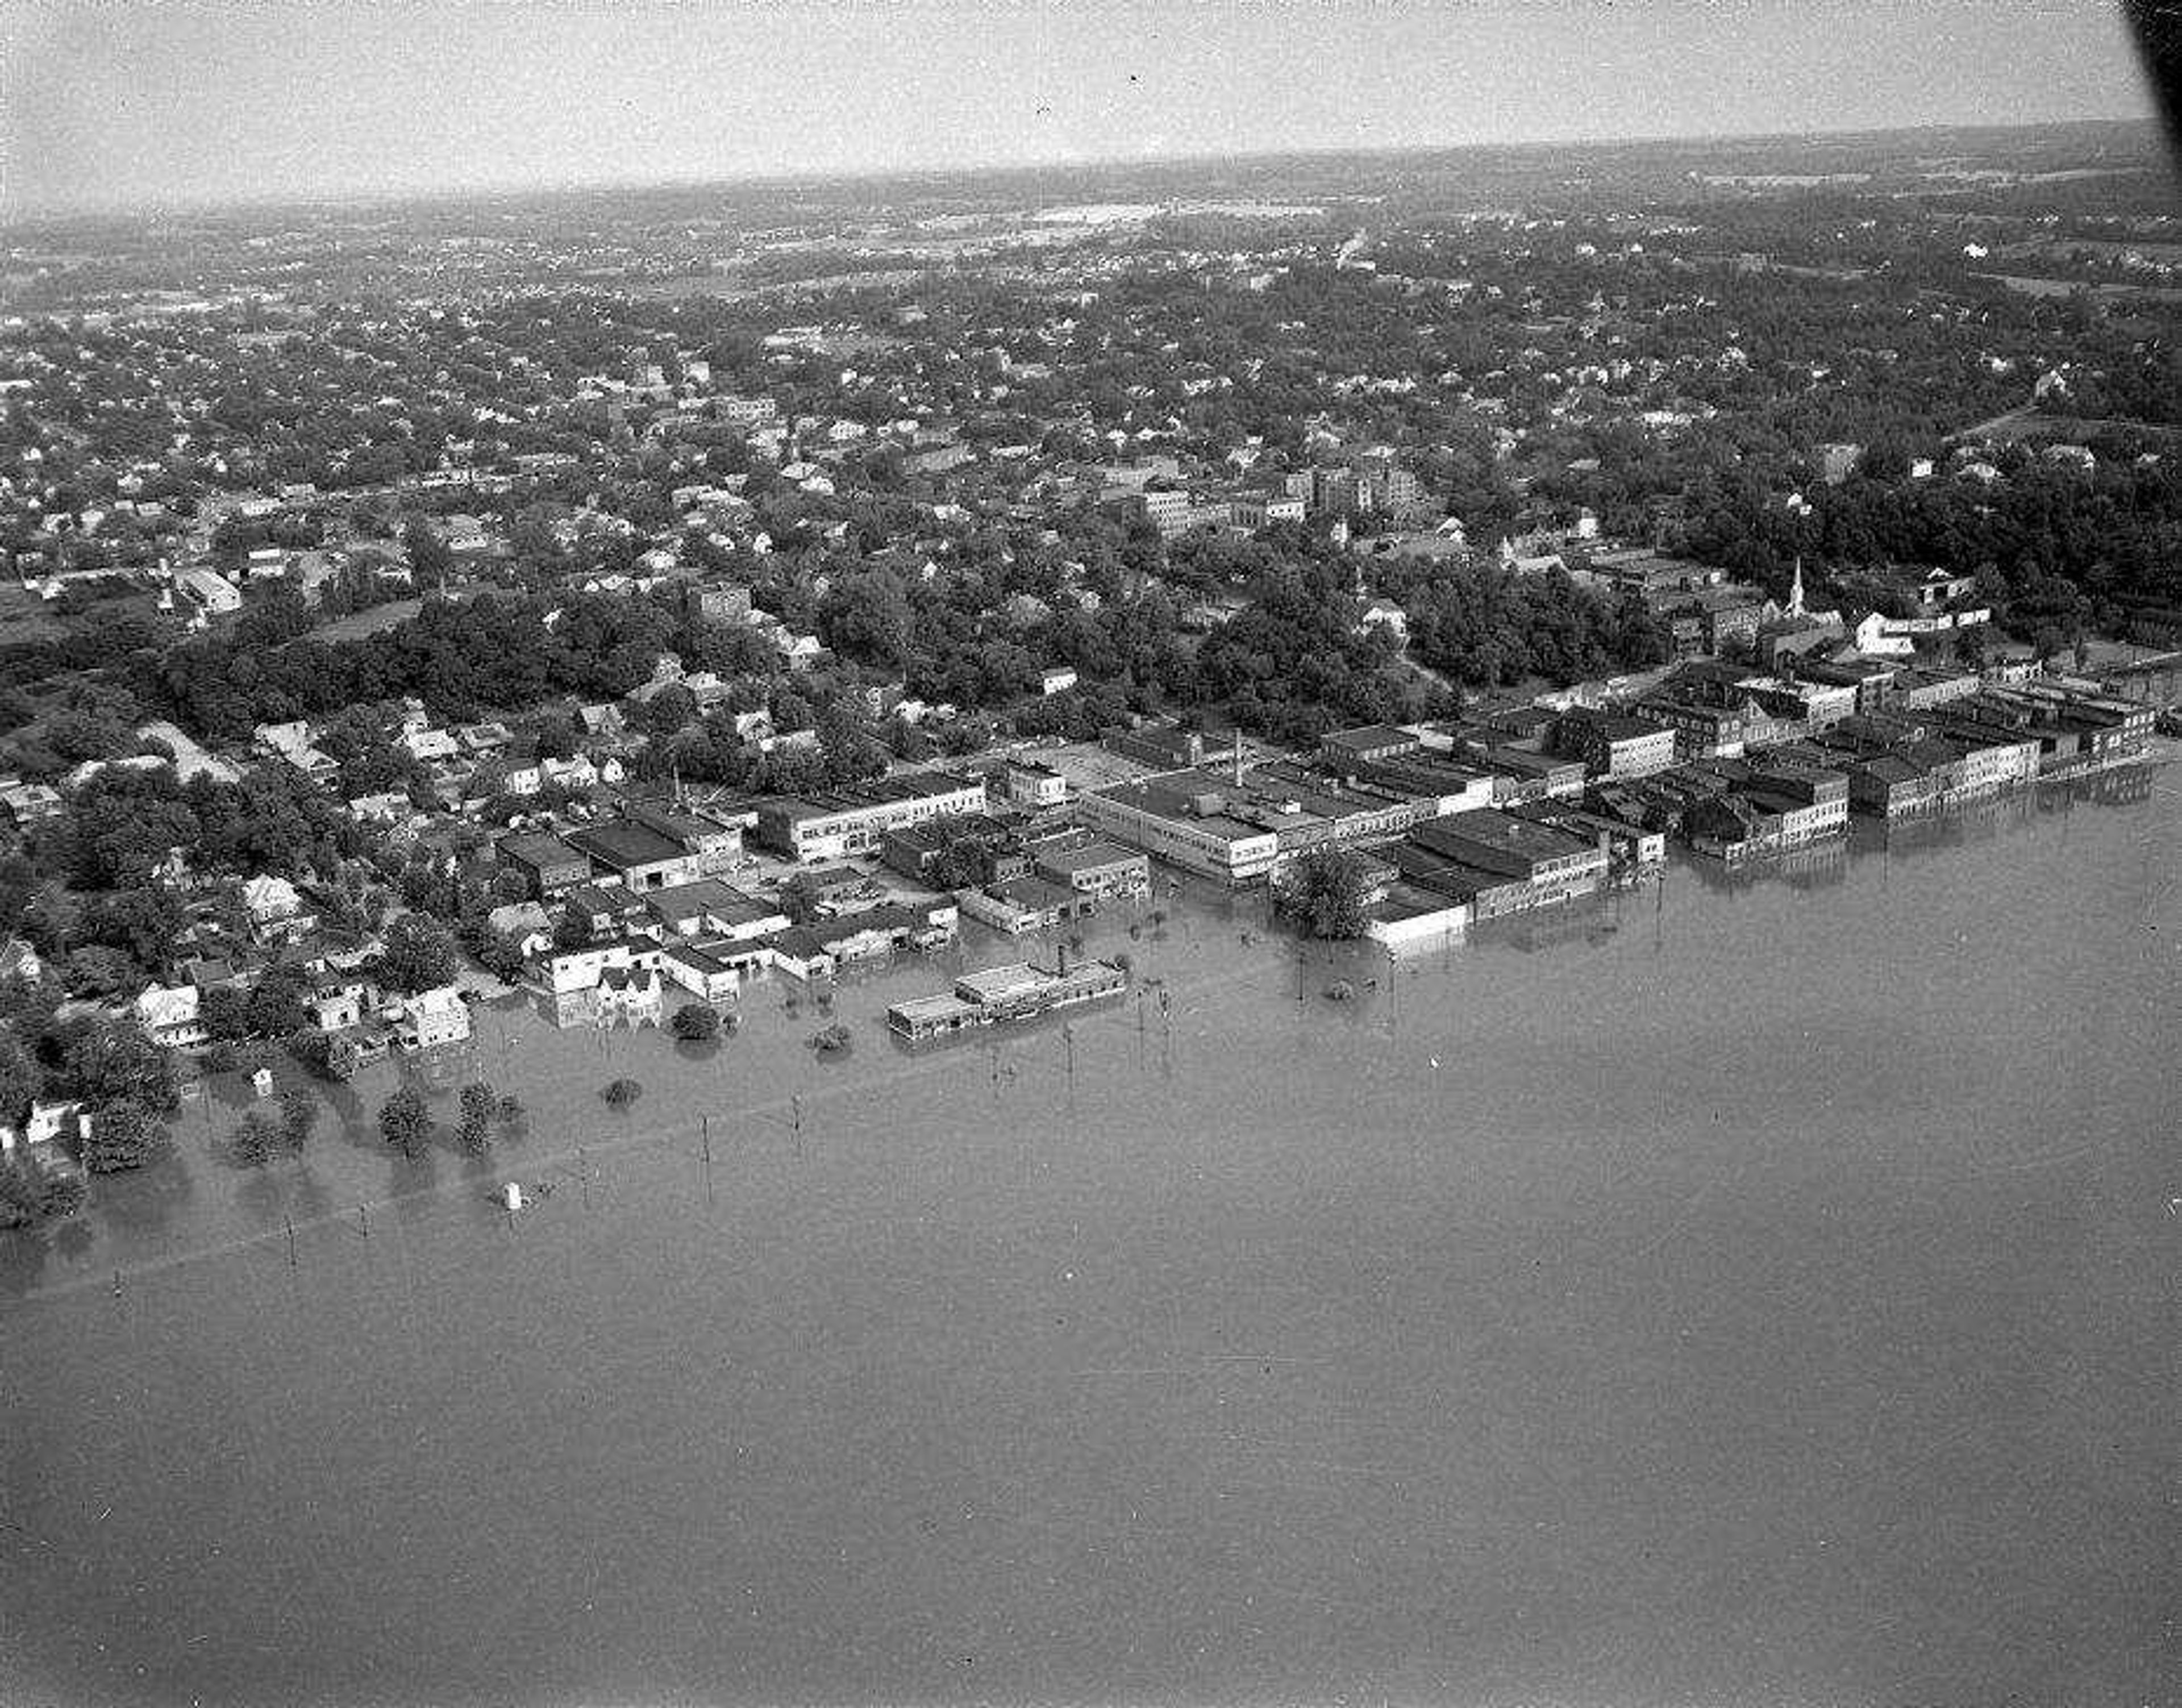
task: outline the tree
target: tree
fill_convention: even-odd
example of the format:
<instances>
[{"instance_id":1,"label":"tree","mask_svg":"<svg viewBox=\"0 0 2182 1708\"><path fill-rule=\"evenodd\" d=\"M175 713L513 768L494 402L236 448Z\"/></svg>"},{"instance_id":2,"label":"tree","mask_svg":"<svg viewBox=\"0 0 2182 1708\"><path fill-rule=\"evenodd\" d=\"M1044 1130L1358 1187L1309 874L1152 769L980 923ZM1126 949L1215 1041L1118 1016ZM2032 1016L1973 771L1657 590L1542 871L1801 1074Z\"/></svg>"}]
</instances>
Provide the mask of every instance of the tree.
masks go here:
<instances>
[{"instance_id":1,"label":"tree","mask_svg":"<svg viewBox=\"0 0 2182 1708\"><path fill-rule=\"evenodd\" d=\"M170 1114L180 1103L169 1053L153 1042L136 1020L102 1019L72 1024L63 1033L59 1068L53 1082L67 1095L100 1108L115 1103L132 1103L154 1114Z\"/></svg>"},{"instance_id":2,"label":"tree","mask_svg":"<svg viewBox=\"0 0 2182 1708\"><path fill-rule=\"evenodd\" d=\"M464 1086L460 1093L460 1114L457 1130L457 1137L464 1149L475 1155L489 1149L492 1140L491 1128L497 1106L495 1092L490 1085L480 1081Z\"/></svg>"},{"instance_id":3,"label":"tree","mask_svg":"<svg viewBox=\"0 0 2182 1708\"><path fill-rule=\"evenodd\" d=\"M641 1094L641 1085L633 1078L622 1077L612 1081L603 1090L602 1096L610 1105L617 1108L625 1108L634 1103Z\"/></svg>"},{"instance_id":4,"label":"tree","mask_svg":"<svg viewBox=\"0 0 2182 1708\"><path fill-rule=\"evenodd\" d=\"M379 1125L386 1142L413 1161L421 1155L428 1141L430 1126L429 1114L423 1097L413 1086L400 1086L384 1101L379 1113Z\"/></svg>"},{"instance_id":5,"label":"tree","mask_svg":"<svg viewBox=\"0 0 2182 1708\"><path fill-rule=\"evenodd\" d=\"M0 1230L27 1225L42 1215L42 1192L30 1165L12 1156L0 1157Z\"/></svg>"},{"instance_id":6,"label":"tree","mask_svg":"<svg viewBox=\"0 0 2182 1708\"><path fill-rule=\"evenodd\" d=\"M405 522L402 535L402 544L408 554L410 567L414 583L420 588L441 578L452 566L452 553L424 517L413 515Z\"/></svg>"},{"instance_id":7,"label":"tree","mask_svg":"<svg viewBox=\"0 0 2182 1708\"><path fill-rule=\"evenodd\" d=\"M1329 939L1354 939L1365 934L1371 883L1370 867L1364 857L1350 850L1320 847L1306 853L1273 879L1272 897L1276 911L1296 920L1313 937Z\"/></svg>"},{"instance_id":8,"label":"tree","mask_svg":"<svg viewBox=\"0 0 2182 1708\"><path fill-rule=\"evenodd\" d=\"M564 951L583 948L590 942L592 934L589 923L574 908L565 906L554 919L552 933L555 948Z\"/></svg>"},{"instance_id":9,"label":"tree","mask_svg":"<svg viewBox=\"0 0 2182 1708\"><path fill-rule=\"evenodd\" d=\"M683 1042L704 1042L716 1039L721 1031L722 1017L718 1009L709 1003L692 1002L681 1006L673 1015L670 1024L675 1036Z\"/></svg>"},{"instance_id":10,"label":"tree","mask_svg":"<svg viewBox=\"0 0 2182 1708\"><path fill-rule=\"evenodd\" d=\"M260 1167L269 1161L283 1143L280 1130L263 1112L254 1109L245 1113L230 1137L229 1152L237 1164L247 1167Z\"/></svg>"},{"instance_id":11,"label":"tree","mask_svg":"<svg viewBox=\"0 0 2182 1708\"><path fill-rule=\"evenodd\" d=\"M289 1052L316 1077L338 1082L351 1078L360 1063L360 1050L354 1040L345 1034L329 1034L307 1026L294 1033L288 1041Z\"/></svg>"},{"instance_id":12,"label":"tree","mask_svg":"<svg viewBox=\"0 0 2182 1708\"><path fill-rule=\"evenodd\" d=\"M41 1089L42 1076L36 1060L11 1029L0 1030L0 1124L19 1125Z\"/></svg>"},{"instance_id":13,"label":"tree","mask_svg":"<svg viewBox=\"0 0 2182 1708\"><path fill-rule=\"evenodd\" d=\"M277 1039L288 1036L306 1023L303 998L309 987L309 978L297 964L280 961L266 968L248 997L246 1014L248 1031L262 1037Z\"/></svg>"},{"instance_id":14,"label":"tree","mask_svg":"<svg viewBox=\"0 0 2182 1708\"><path fill-rule=\"evenodd\" d=\"M169 1134L151 1108L140 1103L125 1100L106 1103L95 1110L82 1143L80 1160L86 1170L95 1173L119 1172L140 1168L163 1155L171 1142Z\"/></svg>"},{"instance_id":15,"label":"tree","mask_svg":"<svg viewBox=\"0 0 2182 1708\"><path fill-rule=\"evenodd\" d=\"M527 1110L520 1100L512 1094L500 1099L497 1114L503 1132L511 1135L519 1134L527 1125Z\"/></svg>"},{"instance_id":16,"label":"tree","mask_svg":"<svg viewBox=\"0 0 2182 1708\"><path fill-rule=\"evenodd\" d=\"M80 1211L89 1197L84 1179L74 1171L40 1171L36 1185L39 1213L49 1219L65 1218Z\"/></svg>"},{"instance_id":17,"label":"tree","mask_svg":"<svg viewBox=\"0 0 2182 1708\"><path fill-rule=\"evenodd\" d=\"M301 1155L318 1120L319 1107L318 1100L309 1091L298 1084L283 1087L279 1097L280 1117L279 1136L283 1146L293 1154Z\"/></svg>"},{"instance_id":18,"label":"tree","mask_svg":"<svg viewBox=\"0 0 2182 1708\"><path fill-rule=\"evenodd\" d=\"M379 981L389 988L408 995L453 983L461 965L453 937L446 928L424 915L413 913L398 916L388 928L378 965Z\"/></svg>"}]
</instances>

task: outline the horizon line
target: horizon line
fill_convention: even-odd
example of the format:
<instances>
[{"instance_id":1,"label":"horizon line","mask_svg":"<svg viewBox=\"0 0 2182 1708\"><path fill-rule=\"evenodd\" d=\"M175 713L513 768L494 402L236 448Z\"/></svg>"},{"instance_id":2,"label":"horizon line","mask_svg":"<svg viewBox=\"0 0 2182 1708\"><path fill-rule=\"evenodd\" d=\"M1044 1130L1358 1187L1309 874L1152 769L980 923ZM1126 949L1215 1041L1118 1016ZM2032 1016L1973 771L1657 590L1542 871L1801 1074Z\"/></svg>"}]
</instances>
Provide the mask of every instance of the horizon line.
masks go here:
<instances>
[{"instance_id":1,"label":"horizon line","mask_svg":"<svg viewBox=\"0 0 2182 1708\"><path fill-rule=\"evenodd\" d=\"M2147 129L2163 135L2164 127L2156 113L2028 119L2001 123L1936 121L1896 126L1860 126L1783 131L1622 133L1531 138L1504 141L1421 142L1373 146L1249 149L1238 153L1193 151L1170 153L1088 155L1045 160L899 166L844 166L806 172L781 169L646 177L611 176L530 182L507 180L404 190L349 189L53 203L14 213L0 207L0 233L37 226L101 220L142 220L250 212L451 204L620 192L644 194L720 187L878 183L933 178L1000 178L1049 172L1112 172L1220 163L1243 165L1284 161L1369 160L1421 155L1533 152L1545 149L1791 142L1916 135L1934 133L2020 132L2096 127ZM2154 155L2171 172L2182 171L2171 143Z\"/></svg>"}]
</instances>

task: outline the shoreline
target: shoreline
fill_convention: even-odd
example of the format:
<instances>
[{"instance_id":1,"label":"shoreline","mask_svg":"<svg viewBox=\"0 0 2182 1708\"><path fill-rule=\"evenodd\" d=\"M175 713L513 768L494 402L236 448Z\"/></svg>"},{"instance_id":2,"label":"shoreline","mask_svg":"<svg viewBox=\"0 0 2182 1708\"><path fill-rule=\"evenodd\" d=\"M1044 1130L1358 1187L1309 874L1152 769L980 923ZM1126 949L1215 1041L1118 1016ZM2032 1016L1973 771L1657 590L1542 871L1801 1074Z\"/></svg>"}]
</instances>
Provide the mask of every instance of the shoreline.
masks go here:
<instances>
[{"instance_id":1,"label":"shoreline","mask_svg":"<svg viewBox=\"0 0 2182 1708\"><path fill-rule=\"evenodd\" d=\"M2062 777L2034 779L2025 787L1999 791L1936 812L1891 821L1852 821L1847 832L1736 867L1683 848L1635 886L1506 916L1466 930L1395 947L1368 940L1321 940L1301 937L1266 918L1267 895L1262 885L1243 890L1221 890L1203 881L1188 880L1180 892L1159 898L1161 906L1186 905L1198 925L1235 930L1246 953L1240 965L1175 977L1164 969L1133 968L1129 981L1137 1001L1038 1016L1025 1025L912 1044L896 1037L886 1025L884 1006L855 1015L856 1042L886 1050L890 1059L876 1073L845 1072L810 1087L751 1102L731 1102L705 1110L700 1116L634 1125L626 1132L608 1131L608 1125L623 1119L601 1103L596 1113L584 1108L576 1119L594 1121L598 1137L579 1143L554 1141L551 1149L527 1149L528 1140L499 1147L474 1158L436 1145L415 1168L432 1167L432 1175L409 1187L346 1199L342 1207L221 1239L118 1263L106 1262L14 1291L0 1287L0 1321L14 1309L119 1285L124 1298L131 1280L282 1242L294 1235L316 1234L356 1221L360 1210L367 1219L411 1204L457 1199L464 1193L482 1191L480 1202L492 1195L485 1188L513 1179L529 1187L534 1180L551 1177L556 1186L577 1182L589 1158L639 1153L687 1141L689 1161L701 1162L696 1146L704 1116L723 1122L779 1122L785 1130L795 1109L936 1078L944 1070L960 1070L970 1062L1005 1053L1010 1044L1053 1034L1064 1026L1128 1031L1139 1024L1131 1013L1157 988L1174 992L1173 1018L1185 1017L1201 996L1257 978L1291 961L1295 964L1298 981L1292 995L1281 998L1281 1008L1324 1006L1331 998L1304 976L1304 968L1315 958L1333 964L1351 961L1359 975L1367 967L1386 970L1383 976L1416 976L1434 953L1451 959L1457 949L1532 948L1540 944L1525 941L1544 929L1545 946L1583 939L1615 919L1614 900L1648 891L1656 893L1669 873L1681 865L1697 878L1700 893L1724 895L1774 879L1793 885L1796 875L1789 869L1797 857L1824 848L1846 866L1861 854L1886 853L1885 846L1857 846L1856 825L1882 836L1892 826L1925 827L1941 826L2017 800L2032 806L2049 789L2077 788L2101 777L2140 768L2151 772L2182 756L2182 743L2161 738L2158 751ZM199 1157L186 1159L172 1154L153 1167L154 1170L208 1167L238 1181L307 1180L310 1153L255 1171L229 1170L219 1161L208 1133ZM549 1028L546 1037L576 1036L597 1045L608 1056L624 1036L633 1042L648 1030L618 1027L549 1027L520 986L492 993L494 1000L523 998L516 1012ZM866 976L830 985L836 994L883 984L893 976L916 966L939 965L938 957L899 955ZM69 1224L47 1224L0 1234L0 1254L4 1254L11 1241L46 1241L48 1246ZM365 1156L374 1152L371 1141L350 1138L356 1126L345 1121L338 1135L318 1139L318 1147L341 1147ZM399 1083L408 1083L424 1058L391 1063ZM311 1083L333 1109L333 1094L349 1089L351 1081L332 1086L313 1080ZM207 1088L200 1092L209 1124L211 1105L226 1106L226 1100ZM512 1082L495 1088L523 1097L524 1083ZM996 948L1023 944L1025 939L994 937ZM440 1166L452 1157L461 1171L444 1175ZM769 979L745 991L771 991L776 987ZM1620 926L1617 920L1603 927L1608 936ZM964 956L960 942L951 953L958 961ZM179 1130L174 1135L177 1149L186 1141ZM798 1023L812 1016L798 1013L793 1017ZM1105 922L1116 923L1122 915L1110 915ZM1183 960L1193 960L1182 942ZM1126 938L1140 952L1144 945ZM866 1021L877 1039L867 1036ZM388 1150L385 1161L399 1160Z\"/></svg>"}]
</instances>

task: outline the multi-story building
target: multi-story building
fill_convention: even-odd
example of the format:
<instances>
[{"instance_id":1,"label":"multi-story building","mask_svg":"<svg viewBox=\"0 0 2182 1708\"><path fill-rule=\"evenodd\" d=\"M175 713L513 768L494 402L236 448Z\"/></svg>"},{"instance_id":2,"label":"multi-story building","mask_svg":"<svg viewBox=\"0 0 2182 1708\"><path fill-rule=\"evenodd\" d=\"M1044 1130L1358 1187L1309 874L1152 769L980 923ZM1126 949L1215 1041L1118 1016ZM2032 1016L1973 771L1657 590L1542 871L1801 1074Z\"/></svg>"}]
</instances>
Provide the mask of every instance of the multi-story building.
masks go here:
<instances>
[{"instance_id":1,"label":"multi-story building","mask_svg":"<svg viewBox=\"0 0 2182 1708\"><path fill-rule=\"evenodd\" d=\"M718 397L714 403L719 418L729 425L739 428L753 428L768 425L778 420L779 414L778 404L770 397L749 397L728 395Z\"/></svg>"},{"instance_id":2,"label":"multi-story building","mask_svg":"<svg viewBox=\"0 0 2182 1708\"><path fill-rule=\"evenodd\" d=\"M1228 798L1205 772L1184 771L1153 776L1086 792L1077 807L1085 823L1121 843L1193 871L1239 885L1270 873L1282 849L1277 832L1230 815Z\"/></svg>"},{"instance_id":3,"label":"multi-story building","mask_svg":"<svg viewBox=\"0 0 2182 1708\"><path fill-rule=\"evenodd\" d=\"M710 622L731 626L741 626L748 622L752 608L750 588L738 583L716 581L706 583L695 589L693 601L699 616Z\"/></svg>"},{"instance_id":4,"label":"multi-story building","mask_svg":"<svg viewBox=\"0 0 2182 1708\"><path fill-rule=\"evenodd\" d=\"M205 1042L210 1035L200 1013L200 992L194 985L186 984L169 987L153 985L139 994L134 1003L135 1013L147 1035L158 1045L169 1047L189 1047Z\"/></svg>"},{"instance_id":5,"label":"multi-story building","mask_svg":"<svg viewBox=\"0 0 2182 1708\"><path fill-rule=\"evenodd\" d=\"M745 826L755 823L756 812L738 815L631 804L623 810L626 819L667 839L695 860L700 876L713 877L732 869L741 860Z\"/></svg>"},{"instance_id":6,"label":"multi-story building","mask_svg":"<svg viewBox=\"0 0 2182 1708\"><path fill-rule=\"evenodd\" d=\"M1482 920L1570 899L1598 891L1606 881L1611 858L1603 838L1587 838L1555 826L1490 809L1428 821L1410 831L1409 845L1465 869L1471 875L1473 919Z\"/></svg>"},{"instance_id":7,"label":"multi-story building","mask_svg":"<svg viewBox=\"0 0 2182 1708\"><path fill-rule=\"evenodd\" d=\"M1648 775L1674 764L1676 757L1676 732L1672 726L1648 719L1579 709L1565 714L1554 728L1556 750L1581 759L1587 776L1596 778L1625 778Z\"/></svg>"},{"instance_id":8,"label":"multi-story building","mask_svg":"<svg viewBox=\"0 0 2182 1708\"><path fill-rule=\"evenodd\" d=\"M1372 725L1328 732L1321 738L1321 762L1336 776L1350 775L1360 766L1376 761L1396 759L1421 751L1422 739L1414 732L1387 725Z\"/></svg>"},{"instance_id":9,"label":"multi-story building","mask_svg":"<svg viewBox=\"0 0 2182 1708\"><path fill-rule=\"evenodd\" d=\"M988 810L987 785L983 778L965 779L939 771L903 775L833 792L769 802L760 809L757 832L760 842L800 861L830 860L875 852L887 832L942 818Z\"/></svg>"},{"instance_id":10,"label":"multi-story building","mask_svg":"<svg viewBox=\"0 0 2182 1708\"><path fill-rule=\"evenodd\" d=\"M1188 530L1195 522L1193 503L1188 491L1169 489L1147 489L1133 495L1130 502L1138 514L1158 531L1162 538L1174 538Z\"/></svg>"},{"instance_id":11,"label":"multi-story building","mask_svg":"<svg viewBox=\"0 0 2182 1708\"><path fill-rule=\"evenodd\" d=\"M1065 804L1070 796L1066 778L1051 767L1036 760L1011 756L1005 764L1004 773L1006 798L1011 804L1044 810Z\"/></svg>"},{"instance_id":12,"label":"multi-story building","mask_svg":"<svg viewBox=\"0 0 2182 1708\"><path fill-rule=\"evenodd\" d=\"M472 1035L468 1008L454 986L430 989L401 999L394 1023L394 1042L403 1050L420 1050L465 1042Z\"/></svg>"},{"instance_id":13,"label":"multi-story building","mask_svg":"<svg viewBox=\"0 0 2182 1708\"><path fill-rule=\"evenodd\" d=\"M1095 840L1076 846L1038 850L1033 860L1035 873L1050 882L1061 884L1099 901L1132 898L1147 895L1150 887L1150 869L1148 856L1105 840Z\"/></svg>"},{"instance_id":14,"label":"multi-story building","mask_svg":"<svg viewBox=\"0 0 2182 1708\"><path fill-rule=\"evenodd\" d=\"M1775 761L1763 764L1729 760L1708 767L1726 787L1693 801L1684 815L1683 831L1694 848L1732 863L1752 855L1775 853L1843 832L1847 826L1850 782L1846 774L1832 769Z\"/></svg>"},{"instance_id":15,"label":"multi-story building","mask_svg":"<svg viewBox=\"0 0 2182 1708\"><path fill-rule=\"evenodd\" d=\"M1305 497L1289 494L1251 493L1237 495L1227 501L1230 523L1254 532L1278 522L1301 522L1306 515Z\"/></svg>"},{"instance_id":16,"label":"multi-story building","mask_svg":"<svg viewBox=\"0 0 2182 1708\"><path fill-rule=\"evenodd\" d=\"M551 832L522 832L503 837L496 846L500 862L523 879L526 893L535 900L557 896L590 880L593 868L589 856Z\"/></svg>"},{"instance_id":17,"label":"multi-story building","mask_svg":"<svg viewBox=\"0 0 2182 1708\"><path fill-rule=\"evenodd\" d=\"M640 893L689 882L705 875L699 856L673 838L630 818L571 831L562 840L591 861L595 875L619 883L629 890Z\"/></svg>"}]
</instances>

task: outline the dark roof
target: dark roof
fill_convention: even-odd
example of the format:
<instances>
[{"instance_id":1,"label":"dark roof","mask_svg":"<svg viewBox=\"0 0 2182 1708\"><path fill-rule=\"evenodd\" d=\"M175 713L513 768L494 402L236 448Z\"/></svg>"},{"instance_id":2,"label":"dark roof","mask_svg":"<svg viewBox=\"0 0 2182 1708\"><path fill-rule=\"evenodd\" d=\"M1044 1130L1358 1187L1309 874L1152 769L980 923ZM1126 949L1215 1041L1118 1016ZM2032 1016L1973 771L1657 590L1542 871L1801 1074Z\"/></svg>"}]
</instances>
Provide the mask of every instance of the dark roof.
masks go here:
<instances>
[{"instance_id":1,"label":"dark roof","mask_svg":"<svg viewBox=\"0 0 2182 1708\"><path fill-rule=\"evenodd\" d=\"M565 840L572 846L610 866L621 868L662 863L679 859L684 851L673 841L647 827L624 820L573 831Z\"/></svg>"},{"instance_id":2,"label":"dark roof","mask_svg":"<svg viewBox=\"0 0 2182 1708\"><path fill-rule=\"evenodd\" d=\"M586 856L558 835L550 832L522 832L501 837L496 845L501 858L534 867L585 864Z\"/></svg>"},{"instance_id":3,"label":"dark roof","mask_svg":"<svg viewBox=\"0 0 2182 1708\"><path fill-rule=\"evenodd\" d=\"M587 883L573 887L564 898L568 905L586 914L626 915L641 911L645 905L644 899L633 892L618 887Z\"/></svg>"},{"instance_id":4,"label":"dark roof","mask_svg":"<svg viewBox=\"0 0 2182 1708\"><path fill-rule=\"evenodd\" d=\"M1371 725L1329 732L1321 738L1322 745L1353 752L1368 751L1400 745L1417 746L1421 739L1410 732L1387 725Z\"/></svg>"}]
</instances>

